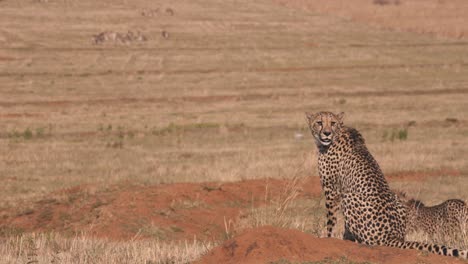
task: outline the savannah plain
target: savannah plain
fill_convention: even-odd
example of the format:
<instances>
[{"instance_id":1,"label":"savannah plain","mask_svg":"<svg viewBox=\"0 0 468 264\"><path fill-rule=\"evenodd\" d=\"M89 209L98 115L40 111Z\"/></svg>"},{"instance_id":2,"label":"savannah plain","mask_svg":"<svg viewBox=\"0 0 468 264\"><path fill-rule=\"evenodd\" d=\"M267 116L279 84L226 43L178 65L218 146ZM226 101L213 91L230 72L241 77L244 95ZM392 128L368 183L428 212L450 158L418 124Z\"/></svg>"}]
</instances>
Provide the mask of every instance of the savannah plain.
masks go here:
<instances>
[{"instance_id":1,"label":"savannah plain","mask_svg":"<svg viewBox=\"0 0 468 264\"><path fill-rule=\"evenodd\" d=\"M150 1L2 0L0 7L0 263L214 263L459 263L454 259L428 255L416 251L365 247L348 242L324 238L324 206L317 175L315 146L306 124L304 112L327 110L346 113L345 124L359 130L393 188L432 205L454 197L468 201L468 16L468 2L462 0L338 1L292 1L272 0L250 1ZM465 232L458 237L438 238L437 242L468 249L468 238ZM411 234L411 240L434 242L421 234ZM293 248L301 238L308 242L298 248ZM307 255L308 246L321 252ZM277 248L270 246L281 240L285 246Z\"/></svg>"}]
</instances>

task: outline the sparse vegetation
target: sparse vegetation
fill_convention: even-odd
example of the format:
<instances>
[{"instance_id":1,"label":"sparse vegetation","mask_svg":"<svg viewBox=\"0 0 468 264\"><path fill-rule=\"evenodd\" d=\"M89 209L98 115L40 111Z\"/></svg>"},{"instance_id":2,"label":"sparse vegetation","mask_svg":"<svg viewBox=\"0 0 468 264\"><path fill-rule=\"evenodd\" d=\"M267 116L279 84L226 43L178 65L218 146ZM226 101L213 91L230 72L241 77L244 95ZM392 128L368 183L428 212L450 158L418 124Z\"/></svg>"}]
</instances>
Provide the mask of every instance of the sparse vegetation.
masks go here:
<instances>
[{"instance_id":1,"label":"sparse vegetation","mask_svg":"<svg viewBox=\"0 0 468 264\"><path fill-rule=\"evenodd\" d=\"M42 138L46 136L50 136L51 134L51 130L49 126L48 132L45 127L38 127L34 129L28 127L23 130L24 131L19 131L15 129L11 132L7 132L7 138L18 140L22 139L27 140Z\"/></svg>"},{"instance_id":2,"label":"sparse vegetation","mask_svg":"<svg viewBox=\"0 0 468 264\"><path fill-rule=\"evenodd\" d=\"M202 131L209 129L217 129L221 126L220 125L215 123L199 123L191 124L179 125L172 123L169 124L169 125L163 128L158 129L154 129L152 132L153 135L161 136L170 134L181 133L186 133L199 130Z\"/></svg>"},{"instance_id":3,"label":"sparse vegetation","mask_svg":"<svg viewBox=\"0 0 468 264\"><path fill-rule=\"evenodd\" d=\"M27 234L16 237L4 237L0 238L0 253L2 256L2 263L53 263L57 262L62 263L153 263L157 264L170 263L187 263L196 259L202 254L206 252L217 244L210 242L202 242L197 240L176 242L163 242L157 239L116 242L91 238L84 235L79 235L73 238L65 238L57 234L52 233L48 234Z\"/></svg>"},{"instance_id":4,"label":"sparse vegetation","mask_svg":"<svg viewBox=\"0 0 468 264\"><path fill-rule=\"evenodd\" d=\"M382 137L384 141L390 141L392 142L396 140L404 141L407 140L408 136L408 130L407 128L403 128L401 129L397 129L385 130Z\"/></svg>"},{"instance_id":5,"label":"sparse vegetation","mask_svg":"<svg viewBox=\"0 0 468 264\"><path fill-rule=\"evenodd\" d=\"M325 212L323 208L325 206L319 201L314 199L308 200L301 199L290 203L286 211L279 211L277 205L268 205L253 209L244 213L244 215L238 224L235 226L238 230L269 225L275 226L283 228L297 229L307 233L310 233L320 237L325 227Z\"/></svg>"},{"instance_id":6,"label":"sparse vegetation","mask_svg":"<svg viewBox=\"0 0 468 264\"><path fill-rule=\"evenodd\" d=\"M179 199L181 200L176 200L172 201L171 206L172 208L177 209L188 209L204 207L205 208L207 207L206 203L198 199Z\"/></svg>"},{"instance_id":7,"label":"sparse vegetation","mask_svg":"<svg viewBox=\"0 0 468 264\"><path fill-rule=\"evenodd\" d=\"M303 179L296 176L285 186L281 193L270 193L267 185L265 192L265 205L257 208L252 207L249 211L245 212L239 223L235 227L240 230L247 228L251 228L269 225L283 228L298 229L305 232L320 236L325 227L325 212L323 203L317 199L296 199L301 191ZM300 173L296 171L296 175Z\"/></svg>"}]
</instances>

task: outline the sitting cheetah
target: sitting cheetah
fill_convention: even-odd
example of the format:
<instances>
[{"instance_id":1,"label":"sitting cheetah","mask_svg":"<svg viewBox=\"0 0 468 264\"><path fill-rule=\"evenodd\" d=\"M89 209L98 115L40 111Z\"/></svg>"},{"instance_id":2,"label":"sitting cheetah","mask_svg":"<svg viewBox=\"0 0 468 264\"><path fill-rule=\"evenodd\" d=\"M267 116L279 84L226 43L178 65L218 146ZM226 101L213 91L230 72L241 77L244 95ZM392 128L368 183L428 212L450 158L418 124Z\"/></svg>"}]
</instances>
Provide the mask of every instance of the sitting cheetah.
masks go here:
<instances>
[{"instance_id":1,"label":"sitting cheetah","mask_svg":"<svg viewBox=\"0 0 468 264\"><path fill-rule=\"evenodd\" d=\"M404 193L398 195L407 206L408 216L406 229L408 234L412 232L421 231L433 238L437 236L448 237L452 237L465 234L468 230L468 207L464 201L457 199L451 199L437 205L428 207L424 205L421 201L413 199L408 199Z\"/></svg>"},{"instance_id":2,"label":"sitting cheetah","mask_svg":"<svg viewBox=\"0 0 468 264\"><path fill-rule=\"evenodd\" d=\"M453 249L443 246L414 242L405 241L406 227L406 207L391 190L378 164L368 150L360 133L355 129L343 125L343 113L336 115L330 112L320 112L315 114L306 114L310 130L318 148L318 167L322 188L326 199L327 217L327 236L330 237L336 221L335 213L341 208L344 216L345 228L344 239L352 240L369 245L380 245L400 248L417 249L448 256L458 256L466 259L468 251Z\"/></svg>"}]
</instances>

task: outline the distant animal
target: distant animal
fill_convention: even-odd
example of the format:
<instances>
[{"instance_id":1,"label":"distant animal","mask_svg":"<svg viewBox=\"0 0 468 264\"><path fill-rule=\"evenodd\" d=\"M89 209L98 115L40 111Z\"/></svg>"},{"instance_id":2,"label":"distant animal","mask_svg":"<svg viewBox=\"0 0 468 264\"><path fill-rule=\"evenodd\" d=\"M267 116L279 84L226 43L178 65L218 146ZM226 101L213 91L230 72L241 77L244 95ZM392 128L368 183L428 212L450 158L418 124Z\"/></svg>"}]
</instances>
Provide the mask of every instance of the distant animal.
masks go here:
<instances>
[{"instance_id":1,"label":"distant animal","mask_svg":"<svg viewBox=\"0 0 468 264\"><path fill-rule=\"evenodd\" d=\"M152 17L156 15L158 12L159 14L159 8L155 8L157 9L145 9L140 12L141 15L143 16Z\"/></svg>"},{"instance_id":2,"label":"distant animal","mask_svg":"<svg viewBox=\"0 0 468 264\"><path fill-rule=\"evenodd\" d=\"M343 213L345 225L344 239L350 240L369 245L380 245L408 249L418 249L441 255L460 257L466 259L468 254L466 250L453 249L445 246L415 242L405 241L407 214L407 208L394 192L390 190L389 186L378 164L367 148L363 137L356 129L344 126L343 121L344 113L336 114L329 112L319 112L314 114L306 113L307 122L318 149L318 167L322 188L326 199L327 219L327 236L331 237L333 229L336 223L336 213L340 208Z\"/></svg>"},{"instance_id":3,"label":"distant animal","mask_svg":"<svg viewBox=\"0 0 468 264\"><path fill-rule=\"evenodd\" d=\"M172 8L166 8L166 10L165 10L167 14L170 14L168 15L173 16L175 12L174 11Z\"/></svg>"},{"instance_id":4,"label":"distant animal","mask_svg":"<svg viewBox=\"0 0 468 264\"><path fill-rule=\"evenodd\" d=\"M407 234L414 232L421 231L433 239L440 236L447 237L453 237L462 234L467 234L468 230L468 209L467 205L464 201L457 199L453 199L447 200L442 203L432 206L425 206L424 203L419 200L407 198L406 194L400 194L407 207L408 216L406 230L407 228Z\"/></svg>"},{"instance_id":5,"label":"distant animal","mask_svg":"<svg viewBox=\"0 0 468 264\"><path fill-rule=\"evenodd\" d=\"M391 5L391 4L395 5L399 5L400 4L400 0L373 0L373 4L380 5Z\"/></svg>"},{"instance_id":6,"label":"distant animal","mask_svg":"<svg viewBox=\"0 0 468 264\"><path fill-rule=\"evenodd\" d=\"M101 44L108 41L114 41L118 38L119 34L115 32L109 31L105 31L93 36L93 40L94 44Z\"/></svg>"},{"instance_id":7,"label":"distant animal","mask_svg":"<svg viewBox=\"0 0 468 264\"><path fill-rule=\"evenodd\" d=\"M137 31L136 33L130 30L126 33L121 33L110 31L105 31L93 36L93 43L96 44L102 44L106 42L120 43L123 44L129 44L136 41L139 42L147 41L147 38L141 32Z\"/></svg>"}]
</instances>

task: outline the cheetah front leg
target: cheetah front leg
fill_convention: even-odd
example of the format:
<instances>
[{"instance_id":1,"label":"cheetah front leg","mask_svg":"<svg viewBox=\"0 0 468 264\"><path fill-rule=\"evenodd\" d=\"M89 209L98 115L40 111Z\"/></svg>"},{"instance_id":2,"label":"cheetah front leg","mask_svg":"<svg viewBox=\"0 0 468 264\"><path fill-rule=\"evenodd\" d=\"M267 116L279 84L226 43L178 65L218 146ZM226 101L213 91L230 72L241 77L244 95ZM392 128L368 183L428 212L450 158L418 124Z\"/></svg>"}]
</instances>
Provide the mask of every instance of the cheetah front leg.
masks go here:
<instances>
[{"instance_id":1,"label":"cheetah front leg","mask_svg":"<svg viewBox=\"0 0 468 264\"><path fill-rule=\"evenodd\" d=\"M356 237L355 239L354 233L353 235L345 225L345 230L343 236L343 240L348 240L354 242L356 242Z\"/></svg>"},{"instance_id":2,"label":"cheetah front leg","mask_svg":"<svg viewBox=\"0 0 468 264\"><path fill-rule=\"evenodd\" d=\"M327 237L332 237L332 233L333 229L336 224L337 220L336 214L340 207L340 200L338 194L335 190L324 188L325 198L326 199L325 203L327 211Z\"/></svg>"},{"instance_id":3,"label":"cheetah front leg","mask_svg":"<svg viewBox=\"0 0 468 264\"><path fill-rule=\"evenodd\" d=\"M357 238L349 229L348 225L345 222L345 228L343 236L343 240L347 240L353 242L357 242L362 243L362 241L358 239Z\"/></svg>"}]
</instances>

